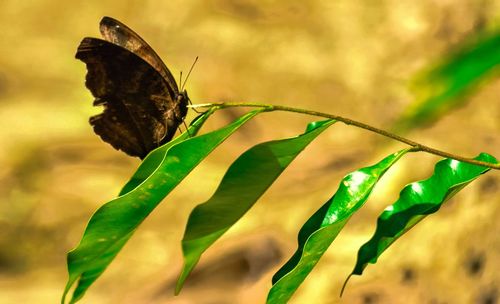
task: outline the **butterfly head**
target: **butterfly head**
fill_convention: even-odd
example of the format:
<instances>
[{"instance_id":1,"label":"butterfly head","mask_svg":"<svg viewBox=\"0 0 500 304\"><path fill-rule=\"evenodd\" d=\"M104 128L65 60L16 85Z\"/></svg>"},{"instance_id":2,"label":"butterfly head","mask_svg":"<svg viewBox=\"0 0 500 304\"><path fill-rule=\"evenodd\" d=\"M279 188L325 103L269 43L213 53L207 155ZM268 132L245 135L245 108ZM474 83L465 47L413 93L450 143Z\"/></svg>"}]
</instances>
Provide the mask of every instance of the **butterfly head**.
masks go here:
<instances>
[{"instance_id":1,"label":"butterfly head","mask_svg":"<svg viewBox=\"0 0 500 304\"><path fill-rule=\"evenodd\" d=\"M178 105L179 112L177 116L180 117L184 118L187 114L188 109L187 105L191 103L186 90L184 90L180 92L179 93L176 97L176 102Z\"/></svg>"}]
</instances>

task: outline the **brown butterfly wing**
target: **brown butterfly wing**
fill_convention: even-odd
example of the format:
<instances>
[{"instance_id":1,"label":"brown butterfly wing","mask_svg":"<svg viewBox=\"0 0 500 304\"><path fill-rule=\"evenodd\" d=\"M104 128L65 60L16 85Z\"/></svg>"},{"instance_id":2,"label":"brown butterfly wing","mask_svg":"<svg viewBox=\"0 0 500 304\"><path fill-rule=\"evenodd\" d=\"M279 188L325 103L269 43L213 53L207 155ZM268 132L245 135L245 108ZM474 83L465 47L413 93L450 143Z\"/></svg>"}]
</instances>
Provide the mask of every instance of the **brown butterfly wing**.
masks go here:
<instances>
[{"instance_id":1,"label":"brown butterfly wing","mask_svg":"<svg viewBox=\"0 0 500 304\"><path fill-rule=\"evenodd\" d=\"M156 53L140 36L127 26L117 20L110 17L103 17L100 23L100 31L105 40L127 49L143 59L162 75L169 84L173 91L174 95L177 95L179 91L177 85L173 76L159 56Z\"/></svg>"},{"instance_id":2,"label":"brown butterfly wing","mask_svg":"<svg viewBox=\"0 0 500 304\"><path fill-rule=\"evenodd\" d=\"M160 73L147 62L133 53L119 46L104 40L93 38L84 38L77 50L76 57L86 63L88 72L86 78L86 85L95 98L94 105L101 105L105 107L103 113L90 118L90 122L96 132L104 141L109 143L115 148L121 150L130 155L144 158L151 150L168 141L172 138L183 118L175 114L186 107L185 101L178 102L176 94Z\"/></svg>"}]
</instances>

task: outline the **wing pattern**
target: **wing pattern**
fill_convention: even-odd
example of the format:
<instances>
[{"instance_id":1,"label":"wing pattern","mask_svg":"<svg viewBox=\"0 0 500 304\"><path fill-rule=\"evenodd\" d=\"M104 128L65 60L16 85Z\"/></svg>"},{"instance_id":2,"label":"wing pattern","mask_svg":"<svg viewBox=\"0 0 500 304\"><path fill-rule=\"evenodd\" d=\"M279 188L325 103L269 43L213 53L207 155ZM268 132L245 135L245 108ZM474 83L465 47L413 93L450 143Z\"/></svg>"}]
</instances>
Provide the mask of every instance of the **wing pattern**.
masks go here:
<instances>
[{"instance_id":1,"label":"wing pattern","mask_svg":"<svg viewBox=\"0 0 500 304\"><path fill-rule=\"evenodd\" d=\"M87 64L86 86L95 98L94 105L104 107L103 113L90 118L90 123L98 135L116 149L121 150L130 155L144 158L151 150L168 141L173 137L179 125L183 120L187 111L187 96L185 92L179 93L178 88L169 71L153 50L136 34L125 26L113 19L106 17L101 22L101 32L108 41L95 38L84 38L77 50L76 57ZM127 32L131 38L129 43L126 38Z\"/></svg>"}]
</instances>

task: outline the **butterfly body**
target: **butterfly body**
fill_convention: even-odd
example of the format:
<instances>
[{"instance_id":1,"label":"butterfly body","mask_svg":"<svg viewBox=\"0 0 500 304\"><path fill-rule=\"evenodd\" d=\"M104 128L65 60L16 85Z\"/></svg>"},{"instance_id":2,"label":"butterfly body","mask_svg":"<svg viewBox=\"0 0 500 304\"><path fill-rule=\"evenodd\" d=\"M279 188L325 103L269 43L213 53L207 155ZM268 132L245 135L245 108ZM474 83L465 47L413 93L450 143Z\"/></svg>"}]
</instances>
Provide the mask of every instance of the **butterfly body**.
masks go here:
<instances>
[{"instance_id":1,"label":"butterfly body","mask_svg":"<svg viewBox=\"0 0 500 304\"><path fill-rule=\"evenodd\" d=\"M90 117L90 123L93 127L96 134L115 148L133 156L144 158L150 151L172 139L178 127L183 121L187 113L187 106L189 99L186 91L180 91L172 75L161 59L145 41L128 27L116 20L105 16L100 23L100 31L105 40L90 37L84 38L77 49L76 57L87 64L86 86L95 98L94 105L104 107L103 113Z\"/></svg>"}]
</instances>

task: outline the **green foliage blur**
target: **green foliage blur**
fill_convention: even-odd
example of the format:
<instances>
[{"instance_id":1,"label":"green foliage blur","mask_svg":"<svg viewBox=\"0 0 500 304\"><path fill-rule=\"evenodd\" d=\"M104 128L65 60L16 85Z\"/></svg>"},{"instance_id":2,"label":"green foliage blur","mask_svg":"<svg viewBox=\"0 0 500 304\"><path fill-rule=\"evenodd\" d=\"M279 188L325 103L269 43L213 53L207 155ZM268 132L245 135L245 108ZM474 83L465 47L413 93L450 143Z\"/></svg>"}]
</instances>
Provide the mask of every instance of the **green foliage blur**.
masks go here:
<instances>
[{"instance_id":1,"label":"green foliage blur","mask_svg":"<svg viewBox=\"0 0 500 304\"><path fill-rule=\"evenodd\" d=\"M487 85L499 75L500 67L500 31L496 30L490 33L479 33L460 45L440 62L418 74L411 87L415 95L415 101L397 123L399 130L424 126L437 120L461 105L474 93L481 89L482 85Z\"/></svg>"}]
</instances>

